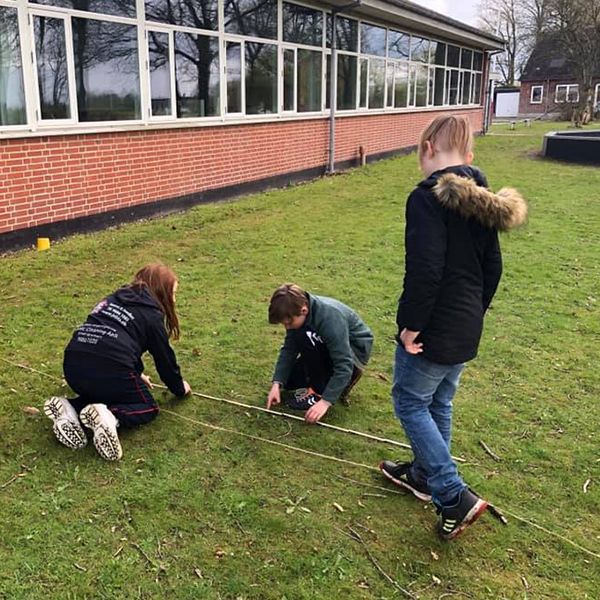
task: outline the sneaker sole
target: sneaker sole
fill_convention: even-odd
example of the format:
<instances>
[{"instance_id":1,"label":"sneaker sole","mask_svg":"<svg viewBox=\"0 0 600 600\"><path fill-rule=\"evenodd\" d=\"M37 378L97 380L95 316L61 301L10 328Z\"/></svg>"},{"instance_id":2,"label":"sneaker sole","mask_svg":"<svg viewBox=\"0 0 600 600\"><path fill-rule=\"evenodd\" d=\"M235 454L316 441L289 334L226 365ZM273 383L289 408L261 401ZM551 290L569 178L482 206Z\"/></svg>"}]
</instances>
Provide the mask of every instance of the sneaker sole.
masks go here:
<instances>
[{"instance_id":1,"label":"sneaker sole","mask_svg":"<svg viewBox=\"0 0 600 600\"><path fill-rule=\"evenodd\" d=\"M459 536L466 528L474 523L485 511L488 507L488 502L480 498L473 507L467 514L465 518L459 526L451 533L447 535L440 535L441 538L445 540L452 540Z\"/></svg>"},{"instance_id":2,"label":"sneaker sole","mask_svg":"<svg viewBox=\"0 0 600 600\"><path fill-rule=\"evenodd\" d=\"M87 437L83 429L80 425L69 420L66 416L62 406L54 397L45 402L43 409L46 416L54 421L53 431L58 441L62 444L72 449L81 449L87 445Z\"/></svg>"},{"instance_id":3,"label":"sneaker sole","mask_svg":"<svg viewBox=\"0 0 600 600\"><path fill-rule=\"evenodd\" d=\"M122 456L122 448L117 433L110 428L103 425L95 426L89 415L89 412L82 411L80 416L83 424L94 432L94 445L99 455L104 459L108 461L118 461Z\"/></svg>"},{"instance_id":4,"label":"sneaker sole","mask_svg":"<svg viewBox=\"0 0 600 600\"><path fill-rule=\"evenodd\" d=\"M401 480L395 478L383 468L383 462L379 466L380 471L382 472L384 476L395 484L408 490L418 499L424 502L431 502L431 496L418 491L407 483Z\"/></svg>"}]
</instances>

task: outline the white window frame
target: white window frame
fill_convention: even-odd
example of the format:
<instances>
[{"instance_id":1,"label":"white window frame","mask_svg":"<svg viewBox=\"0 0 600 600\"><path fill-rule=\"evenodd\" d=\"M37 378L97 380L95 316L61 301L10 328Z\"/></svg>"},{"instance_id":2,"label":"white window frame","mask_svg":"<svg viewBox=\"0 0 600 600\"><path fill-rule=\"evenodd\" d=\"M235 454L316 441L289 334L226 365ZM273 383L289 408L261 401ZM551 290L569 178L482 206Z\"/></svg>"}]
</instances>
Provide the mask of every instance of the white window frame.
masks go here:
<instances>
[{"instance_id":1,"label":"white window frame","mask_svg":"<svg viewBox=\"0 0 600 600\"><path fill-rule=\"evenodd\" d=\"M556 84L555 91L554 100L556 104L571 103L575 104L579 102L579 84ZM573 101L570 101L569 98L571 92L571 88L577 88L577 99ZM565 88L565 100L559 100L557 99L559 88Z\"/></svg>"},{"instance_id":2,"label":"white window frame","mask_svg":"<svg viewBox=\"0 0 600 600\"><path fill-rule=\"evenodd\" d=\"M541 104L543 103L544 95L544 86L542 85L534 85L531 87L530 96L530 104ZM537 89L541 90L540 100L539 101L535 101L533 100L534 96L534 90L539 90Z\"/></svg>"},{"instance_id":3,"label":"white window frame","mask_svg":"<svg viewBox=\"0 0 600 600\"><path fill-rule=\"evenodd\" d=\"M598 107L599 111L600 109L600 83L597 83L595 87L594 102L594 107Z\"/></svg>"}]
</instances>

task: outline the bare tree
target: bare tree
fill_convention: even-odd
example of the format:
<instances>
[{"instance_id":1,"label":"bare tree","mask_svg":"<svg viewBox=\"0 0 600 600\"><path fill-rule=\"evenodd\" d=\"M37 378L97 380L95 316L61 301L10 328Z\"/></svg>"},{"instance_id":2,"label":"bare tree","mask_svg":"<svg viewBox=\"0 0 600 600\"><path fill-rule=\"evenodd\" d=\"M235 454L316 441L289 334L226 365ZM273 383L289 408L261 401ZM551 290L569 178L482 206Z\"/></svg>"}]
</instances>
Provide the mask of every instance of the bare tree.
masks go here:
<instances>
[{"instance_id":1,"label":"bare tree","mask_svg":"<svg viewBox=\"0 0 600 600\"><path fill-rule=\"evenodd\" d=\"M579 84L579 102L574 112L573 120L576 125L586 124L593 116L593 85L594 77L599 75L600 67L600 0L551 0L549 18L551 31L555 32L556 40L561 52L568 62Z\"/></svg>"}]
</instances>

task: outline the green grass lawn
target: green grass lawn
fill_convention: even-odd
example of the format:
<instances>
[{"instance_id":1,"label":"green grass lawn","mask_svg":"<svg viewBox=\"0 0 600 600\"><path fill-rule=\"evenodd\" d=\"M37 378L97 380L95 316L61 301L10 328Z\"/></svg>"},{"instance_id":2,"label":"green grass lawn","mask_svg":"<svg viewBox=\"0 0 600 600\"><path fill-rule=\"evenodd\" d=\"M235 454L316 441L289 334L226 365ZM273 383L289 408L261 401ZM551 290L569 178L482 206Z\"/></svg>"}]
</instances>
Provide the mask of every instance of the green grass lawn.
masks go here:
<instances>
[{"instance_id":1,"label":"green grass lawn","mask_svg":"<svg viewBox=\"0 0 600 600\"><path fill-rule=\"evenodd\" d=\"M23 406L41 406L47 396L68 392L57 380L0 363L0 598L73 600L86 598L277 599L400 598L403 593L378 572L371 558L400 586L423 599L462 598L598 599L600 560L545 532L511 518L505 527L488 514L454 543L442 543L434 536L434 509L393 491L375 472L301 454L228 433L212 431L164 412L152 425L122 435L124 459L116 464L103 462L91 447L75 454L55 442L48 419L23 413ZM175 268L180 278L178 303L184 336L175 346L184 375L197 391L263 405L283 331L266 323L267 300L278 283L291 280L318 294L334 296L356 308L377 335L370 373L353 393L351 408L335 407L327 422L406 441L389 403L395 311L403 275L404 208L407 195L419 177L414 154L319 181L63 241L43 253L28 251L0 258L0 357L60 377L63 347L97 300L127 281L142 264L159 259ZM479 357L466 369L455 404L454 453L468 458L461 471L471 485L492 502L600 554L600 169L549 162L538 157L543 133L557 124L535 124L531 129L494 126L493 135L476 141L476 163L485 170L493 188L516 186L530 202L530 225L502 238L505 273L487 322ZM176 401L159 391L160 404L187 417L369 465L386 458L408 458L410 454L400 449L198 398ZM479 445L482 439L501 459L495 462ZM361 534L364 546L347 536L349 526ZM389 493L340 478L387 487Z\"/></svg>"}]
</instances>

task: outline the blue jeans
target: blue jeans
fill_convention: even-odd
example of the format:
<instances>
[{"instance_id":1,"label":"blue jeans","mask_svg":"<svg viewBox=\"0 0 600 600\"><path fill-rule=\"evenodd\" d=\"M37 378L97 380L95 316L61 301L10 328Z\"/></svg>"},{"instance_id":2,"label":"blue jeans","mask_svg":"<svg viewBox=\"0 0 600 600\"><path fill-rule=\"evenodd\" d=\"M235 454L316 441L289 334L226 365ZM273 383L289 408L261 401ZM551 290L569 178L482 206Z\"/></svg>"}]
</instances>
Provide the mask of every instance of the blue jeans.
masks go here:
<instances>
[{"instance_id":1,"label":"blue jeans","mask_svg":"<svg viewBox=\"0 0 600 600\"><path fill-rule=\"evenodd\" d=\"M418 482L426 482L431 491L433 500L436 504L445 505L451 504L466 485L459 475L450 454L452 415L452 401L457 389L464 364L444 365L431 362L419 355L408 354L400 343L396 348L392 395L395 413L399 419L410 441L415 456L411 474Z\"/></svg>"}]
</instances>

